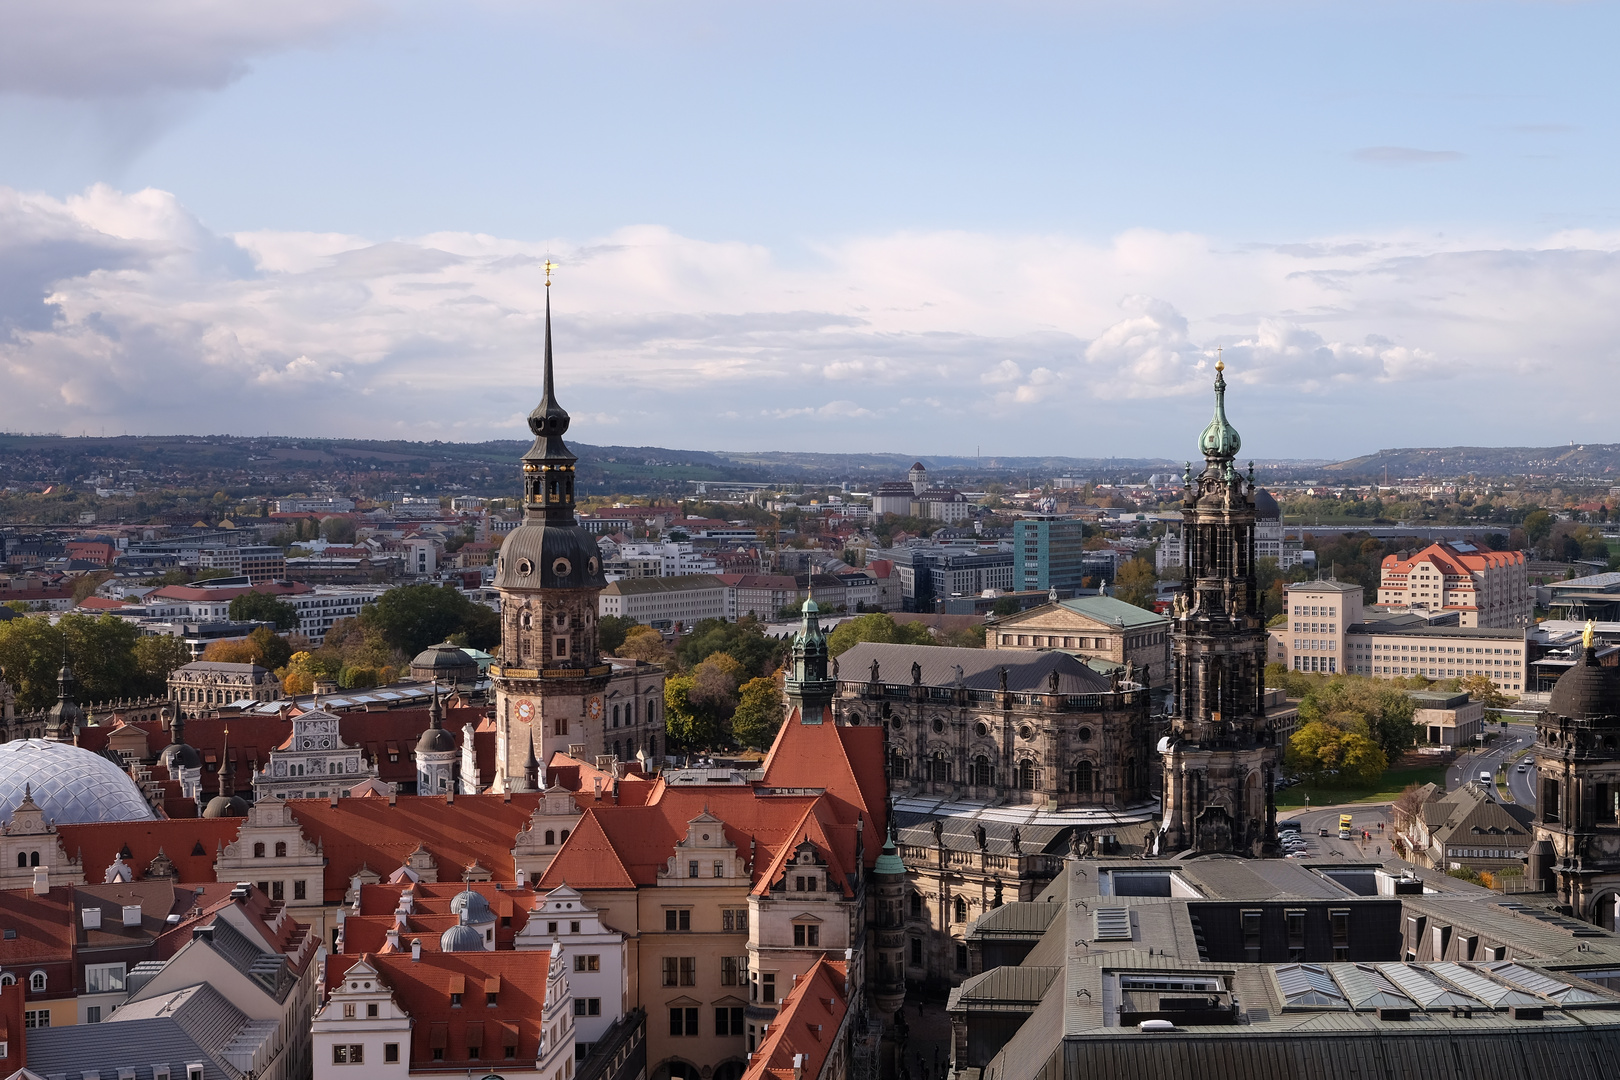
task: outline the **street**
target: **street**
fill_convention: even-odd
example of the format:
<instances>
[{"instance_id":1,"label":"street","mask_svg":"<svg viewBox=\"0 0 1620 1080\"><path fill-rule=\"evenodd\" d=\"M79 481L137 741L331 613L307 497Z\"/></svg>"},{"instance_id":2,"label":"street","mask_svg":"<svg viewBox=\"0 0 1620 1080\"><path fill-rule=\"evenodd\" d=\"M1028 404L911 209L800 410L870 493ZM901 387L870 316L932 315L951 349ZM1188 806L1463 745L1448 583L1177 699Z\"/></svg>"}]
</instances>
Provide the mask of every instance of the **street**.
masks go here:
<instances>
[{"instance_id":1,"label":"street","mask_svg":"<svg viewBox=\"0 0 1620 1080\"><path fill-rule=\"evenodd\" d=\"M1388 804L1368 804L1324 809L1298 810L1286 815L1279 813L1279 821L1299 821L1301 826L1301 833L1310 844L1306 854L1312 858L1366 858L1379 859L1390 855ZM1346 841L1337 839L1340 813L1351 813L1355 839ZM1372 837L1364 843L1358 840L1363 829ZM1320 829L1327 829L1328 837L1318 836ZM1384 833L1379 831L1379 824L1384 824Z\"/></svg>"},{"instance_id":2,"label":"street","mask_svg":"<svg viewBox=\"0 0 1620 1080\"><path fill-rule=\"evenodd\" d=\"M1526 724L1511 724L1502 730L1500 735L1485 751L1463 755L1448 769L1446 786L1448 791L1454 790L1467 780L1476 780L1480 772L1489 770L1493 776L1506 763L1508 788L1516 803L1533 810L1535 805L1535 771L1533 765L1523 774L1516 772L1516 766L1530 756L1529 752L1536 740L1533 726Z\"/></svg>"}]
</instances>

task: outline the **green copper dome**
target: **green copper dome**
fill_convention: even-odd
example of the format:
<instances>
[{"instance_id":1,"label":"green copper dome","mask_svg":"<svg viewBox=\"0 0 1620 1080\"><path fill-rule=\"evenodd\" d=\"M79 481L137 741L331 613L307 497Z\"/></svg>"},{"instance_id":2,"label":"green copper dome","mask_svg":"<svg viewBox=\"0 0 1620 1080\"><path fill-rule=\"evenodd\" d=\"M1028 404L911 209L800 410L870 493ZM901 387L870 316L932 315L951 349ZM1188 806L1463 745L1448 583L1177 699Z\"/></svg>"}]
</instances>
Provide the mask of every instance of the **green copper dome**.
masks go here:
<instances>
[{"instance_id":1,"label":"green copper dome","mask_svg":"<svg viewBox=\"0 0 1620 1080\"><path fill-rule=\"evenodd\" d=\"M1224 397L1226 386L1224 378L1224 363L1218 361L1216 367L1214 415L1212 419L1201 435L1199 442L1200 449L1206 458L1216 458L1229 460L1237 455L1241 446L1241 437L1225 416Z\"/></svg>"}]
</instances>

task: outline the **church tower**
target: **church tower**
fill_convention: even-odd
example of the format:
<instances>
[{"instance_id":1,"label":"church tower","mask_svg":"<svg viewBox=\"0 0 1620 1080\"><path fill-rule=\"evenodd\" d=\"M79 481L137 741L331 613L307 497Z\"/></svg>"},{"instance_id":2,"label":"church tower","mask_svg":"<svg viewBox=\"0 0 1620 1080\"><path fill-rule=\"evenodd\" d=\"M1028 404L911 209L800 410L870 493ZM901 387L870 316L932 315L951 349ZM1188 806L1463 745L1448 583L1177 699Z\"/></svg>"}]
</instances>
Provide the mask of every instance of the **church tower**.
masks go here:
<instances>
[{"instance_id":1,"label":"church tower","mask_svg":"<svg viewBox=\"0 0 1620 1080\"><path fill-rule=\"evenodd\" d=\"M1170 733L1161 744L1164 765L1162 849L1259 855L1275 848L1273 781L1282 750L1264 710L1264 670L1268 646L1255 577L1256 504L1252 466L1246 483L1233 464L1242 442L1225 415L1224 363L1216 363L1214 416L1199 440L1206 466L1196 478L1187 466L1183 509L1183 588L1176 600L1173 628L1173 689Z\"/></svg>"},{"instance_id":2,"label":"church tower","mask_svg":"<svg viewBox=\"0 0 1620 1080\"><path fill-rule=\"evenodd\" d=\"M575 514L575 457L562 440L571 418L555 399L548 264L543 398L527 419L536 440L522 458L524 518L504 539L497 561L494 583L501 596L502 635L497 661L490 669L495 699L496 757L492 791L526 791L530 783L526 774L532 746L542 762L600 728L611 667L601 661L598 646L598 594L606 586L597 539L580 525Z\"/></svg>"},{"instance_id":3,"label":"church tower","mask_svg":"<svg viewBox=\"0 0 1620 1080\"><path fill-rule=\"evenodd\" d=\"M793 639L789 669L785 682L788 714L796 707L800 712L800 723L813 725L832 721L831 704L837 689L837 682L828 676L828 641L819 626L819 605L808 599L803 603L801 631Z\"/></svg>"}]
</instances>

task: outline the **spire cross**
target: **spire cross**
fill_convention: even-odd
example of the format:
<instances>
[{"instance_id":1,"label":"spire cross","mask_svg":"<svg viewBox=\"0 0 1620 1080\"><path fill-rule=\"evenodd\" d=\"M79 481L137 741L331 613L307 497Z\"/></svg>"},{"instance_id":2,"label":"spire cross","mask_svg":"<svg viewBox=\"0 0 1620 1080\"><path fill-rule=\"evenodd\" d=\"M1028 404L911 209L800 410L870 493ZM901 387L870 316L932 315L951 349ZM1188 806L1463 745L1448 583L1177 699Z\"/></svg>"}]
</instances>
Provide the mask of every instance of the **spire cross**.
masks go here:
<instances>
[{"instance_id":1,"label":"spire cross","mask_svg":"<svg viewBox=\"0 0 1620 1080\"><path fill-rule=\"evenodd\" d=\"M1222 358L1223 348L1219 346L1217 348L1217 371L1224 371L1224 362Z\"/></svg>"}]
</instances>

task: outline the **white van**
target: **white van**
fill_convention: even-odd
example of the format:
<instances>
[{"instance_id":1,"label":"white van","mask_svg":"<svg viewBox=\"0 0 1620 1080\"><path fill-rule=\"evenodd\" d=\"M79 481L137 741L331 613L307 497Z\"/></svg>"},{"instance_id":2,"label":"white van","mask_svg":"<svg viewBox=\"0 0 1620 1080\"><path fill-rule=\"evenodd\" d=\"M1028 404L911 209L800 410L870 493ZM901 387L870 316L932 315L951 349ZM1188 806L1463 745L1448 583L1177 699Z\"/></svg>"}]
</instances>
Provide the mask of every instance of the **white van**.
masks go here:
<instances>
[{"instance_id":1,"label":"white van","mask_svg":"<svg viewBox=\"0 0 1620 1080\"><path fill-rule=\"evenodd\" d=\"M1490 785L1493 783L1493 774L1489 771L1481 771L1479 774L1479 781L1481 784Z\"/></svg>"}]
</instances>

